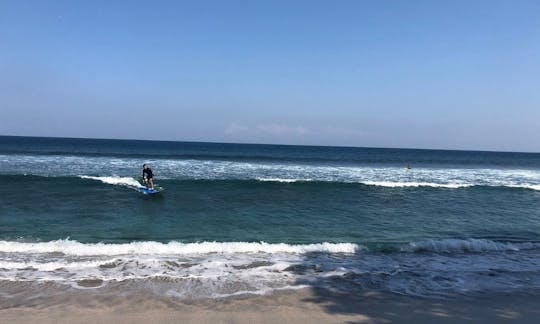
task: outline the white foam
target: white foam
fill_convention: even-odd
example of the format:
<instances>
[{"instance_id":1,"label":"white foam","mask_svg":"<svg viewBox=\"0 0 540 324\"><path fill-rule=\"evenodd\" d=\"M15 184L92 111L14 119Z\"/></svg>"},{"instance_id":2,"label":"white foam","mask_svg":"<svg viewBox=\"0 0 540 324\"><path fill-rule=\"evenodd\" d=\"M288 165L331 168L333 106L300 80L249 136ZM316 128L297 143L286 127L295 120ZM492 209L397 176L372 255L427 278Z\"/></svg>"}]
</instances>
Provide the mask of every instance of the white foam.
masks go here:
<instances>
[{"instance_id":1,"label":"white foam","mask_svg":"<svg viewBox=\"0 0 540 324\"><path fill-rule=\"evenodd\" d=\"M256 180L264 182L276 182L287 183L291 183L303 181L312 181L312 179L294 179L276 178L257 178Z\"/></svg>"},{"instance_id":2,"label":"white foam","mask_svg":"<svg viewBox=\"0 0 540 324\"><path fill-rule=\"evenodd\" d=\"M62 253L66 255L86 256L95 255L140 255L144 254L155 255L184 255L218 253L223 254L246 253L291 253L300 254L321 252L324 253L354 253L359 249L358 245L350 243L323 243L299 245L294 245L282 243L273 244L262 242L257 243L245 242L216 242L182 243L173 241L168 243L152 242L136 242L121 244L114 244L98 243L86 244L66 239L47 242L31 243L8 241L0 241L0 252L11 253Z\"/></svg>"},{"instance_id":3,"label":"white foam","mask_svg":"<svg viewBox=\"0 0 540 324\"><path fill-rule=\"evenodd\" d=\"M212 297L215 298L225 298L237 296L248 295L266 295L276 291L297 290L304 289L310 287L307 285L287 285L287 286L276 288L264 288L257 290L247 290L237 291L232 293L226 294L213 294ZM182 295L175 292L170 292L168 295L172 297L183 297Z\"/></svg>"},{"instance_id":4,"label":"white foam","mask_svg":"<svg viewBox=\"0 0 540 324\"><path fill-rule=\"evenodd\" d=\"M111 283L129 282L126 287L149 287L155 292L159 290L169 295L181 298L218 298L246 294L262 294L283 289L295 289L306 287L297 283L297 275L287 270L293 265L302 262L306 257L303 253L327 251L355 251L346 245L326 243L299 245L256 243L222 243L208 242L188 244L173 243L141 242L137 244L83 244L75 241L64 240L39 243L0 242L0 288L3 281L12 282L52 282L56 284L67 285L77 289L104 289ZM94 280L89 286L79 284L81 280ZM111 259L110 255L123 254Z\"/></svg>"},{"instance_id":5,"label":"white foam","mask_svg":"<svg viewBox=\"0 0 540 324\"><path fill-rule=\"evenodd\" d=\"M401 182L379 181L366 181L364 182L360 182L366 185L388 187L392 188L401 187L424 187L445 188L449 188L453 189L469 187L473 185L469 184L448 183L444 184L439 183L419 182Z\"/></svg>"},{"instance_id":6,"label":"white foam","mask_svg":"<svg viewBox=\"0 0 540 324\"><path fill-rule=\"evenodd\" d=\"M4 269L8 270L19 269L17 270L28 269L42 271L52 271L62 269L74 269L95 268L104 265L110 264L118 261L120 259L112 259L110 260L89 261L75 262L62 261L48 262L37 262L33 261L27 262L28 261L18 262L6 261L0 260L0 269Z\"/></svg>"},{"instance_id":7,"label":"white foam","mask_svg":"<svg viewBox=\"0 0 540 324\"><path fill-rule=\"evenodd\" d=\"M85 244L68 240L37 243L8 242L0 241L0 289L18 286L12 282L48 283L43 288L59 285L65 285L78 289L124 289L125 293L147 291L177 298L219 298L247 294L263 294L282 289L298 289L316 285L328 285L333 288L342 285L355 285L403 294L423 296L442 296L471 291L489 292L495 289L502 291L523 287L540 289L540 280L538 274L540 267L540 243L506 243L477 239L445 239L414 242L404 248L404 253L327 254L323 253L308 254L312 251L348 251L345 245L327 243L298 245L253 243L254 247L241 242L223 243L207 242L190 244L146 242L123 244Z\"/></svg>"},{"instance_id":8,"label":"white foam","mask_svg":"<svg viewBox=\"0 0 540 324\"><path fill-rule=\"evenodd\" d=\"M157 179L246 180L272 181L287 183L302 181L318 181L348 183L362 183L390 187L416 187L463 188L475 186L522 188L540 191L540 170L536 169L459 168L433 167L433 168L420 167L408 170L401 167L385 166L319 165L297 163L228 161L218 160L202 160L155 159L147 161L155 170ZM141 186L132 176L140 172L140 158L129 158L64 156L6 155L0 155L4 172L11 174L27 174L43 176L73 176L98 174L117 175L99 177L83 176L83 178L92 179L115 185Z\"/></svg>"},{"instance_id":9,"label":"white foam","mask_svg":"<svg viewBox=\"0 0 540 324\"><path fill-rule=\"evenodd\" d=\"M521 185L507 185L507 187L516 188L530 189L533 190L540 191L540 185L523 184Z\"/></svg>"},{"instance_id":10,"label":"white foam","mask_svg":"<svg viewBox=\"0 0 540 324\"><path fill-rule=\"evenodd\" d=\"M82 175L84 176L80 176L80 178L100 181L104 183L114 185L118 185L134 187L142 187L142 185L135 179L131 177L106 176L102 177L88 176Z\"/></svg>"}]
</instances>

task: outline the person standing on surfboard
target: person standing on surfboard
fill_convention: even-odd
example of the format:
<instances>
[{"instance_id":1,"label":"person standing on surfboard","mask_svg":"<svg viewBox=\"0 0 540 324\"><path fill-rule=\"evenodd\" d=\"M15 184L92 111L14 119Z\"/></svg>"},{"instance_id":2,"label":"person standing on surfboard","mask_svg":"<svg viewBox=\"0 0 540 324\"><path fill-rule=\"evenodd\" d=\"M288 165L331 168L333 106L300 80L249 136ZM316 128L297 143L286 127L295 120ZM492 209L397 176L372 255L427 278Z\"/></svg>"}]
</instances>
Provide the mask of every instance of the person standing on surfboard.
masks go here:
<instances>
[{"instance_id":1,"label":"person standing on surfboard","mask_svg":"<svg viewBox=\"0 0 540 324\"><path fill-rule=\"evenodd\" d=\"M153 173L151 169L145 164L143 164L143 169L142 174L143 180L147 188L148 188L150 184L150 189L154 189L153 177Z\"/></svg>"}]
</instances>

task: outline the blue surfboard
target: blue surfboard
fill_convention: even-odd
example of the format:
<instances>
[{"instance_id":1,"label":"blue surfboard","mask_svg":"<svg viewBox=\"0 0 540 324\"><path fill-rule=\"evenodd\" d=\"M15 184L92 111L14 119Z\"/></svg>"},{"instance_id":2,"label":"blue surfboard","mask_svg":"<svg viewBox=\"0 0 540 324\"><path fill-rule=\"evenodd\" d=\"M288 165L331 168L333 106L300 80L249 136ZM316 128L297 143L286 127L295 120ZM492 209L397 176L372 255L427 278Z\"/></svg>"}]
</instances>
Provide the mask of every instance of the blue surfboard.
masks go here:
<instances>
[{"instance_id":1,"label":"blue surfboard","mask_svg":"<svg viewBox=\"0 0 540 324\"><path fill-rule=\"evenodd\" d=\"M158 194L164 190L164 189L159 187L155 187L155 189L151 189L146 187L139 187L139 192L140 192L146 195L154 195Z\"/></svg>"}]
</instances>

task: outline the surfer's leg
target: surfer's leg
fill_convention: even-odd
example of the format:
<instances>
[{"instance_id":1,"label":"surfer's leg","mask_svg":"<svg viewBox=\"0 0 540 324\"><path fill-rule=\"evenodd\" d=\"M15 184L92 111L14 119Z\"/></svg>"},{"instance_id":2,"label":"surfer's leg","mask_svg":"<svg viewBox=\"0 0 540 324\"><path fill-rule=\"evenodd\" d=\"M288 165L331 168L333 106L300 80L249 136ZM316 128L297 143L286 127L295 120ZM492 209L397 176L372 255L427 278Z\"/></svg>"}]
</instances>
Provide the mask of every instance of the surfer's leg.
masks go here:
<instances>
[{"instance_id":1,"label":"surfer's leg","mask_svg":"<svg viewBox=\"0 0 540 324\"><path fill-rule=\"evenodd\" d=\"M154 188L153 178L150 178L149 181L151 185L151 189L155 189Z\"/></svg>"}]
</instances>

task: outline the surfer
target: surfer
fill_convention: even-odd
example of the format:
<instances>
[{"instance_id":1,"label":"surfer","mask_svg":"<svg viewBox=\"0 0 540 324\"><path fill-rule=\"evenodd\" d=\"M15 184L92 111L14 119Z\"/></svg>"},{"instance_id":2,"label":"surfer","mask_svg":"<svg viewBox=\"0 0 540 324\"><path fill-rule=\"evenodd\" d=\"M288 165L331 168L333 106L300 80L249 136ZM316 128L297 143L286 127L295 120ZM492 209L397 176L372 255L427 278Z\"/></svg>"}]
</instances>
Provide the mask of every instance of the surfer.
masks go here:
<instances>
[{"instance_id":1,"label":"surfer","mask_svg":"<svg viewBox=\"0 0 540 324\"><path fill-rule=\"evenodd\" d=\"M151 169L146 165L148 164L143 164L143 169L142 174L143 180L147 188L148 188L150 184L150 189L154 189L153 177L153 173Z\"/></svg>"}]
</instances>

